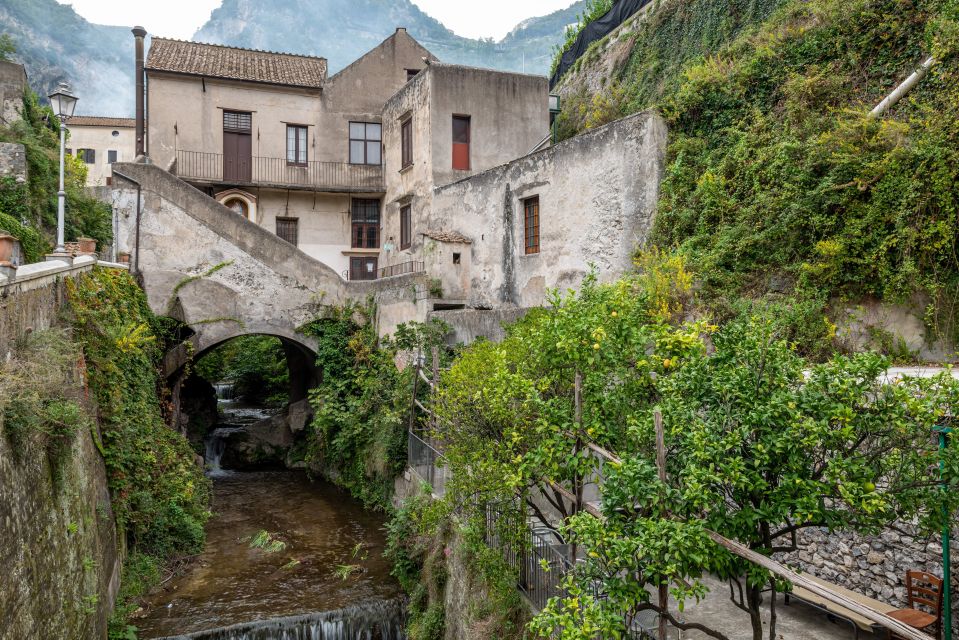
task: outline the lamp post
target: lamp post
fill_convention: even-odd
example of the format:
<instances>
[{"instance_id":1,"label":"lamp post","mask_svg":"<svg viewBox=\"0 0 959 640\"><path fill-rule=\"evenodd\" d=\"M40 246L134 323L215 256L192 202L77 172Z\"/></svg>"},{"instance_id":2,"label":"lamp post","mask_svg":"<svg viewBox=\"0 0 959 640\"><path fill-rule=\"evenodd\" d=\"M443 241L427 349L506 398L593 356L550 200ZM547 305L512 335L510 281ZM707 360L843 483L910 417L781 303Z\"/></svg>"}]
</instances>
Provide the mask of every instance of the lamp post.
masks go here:
<instances>
[{"instance_id":1,"label":"lamp post","mask_svg":"<svg viewBox=\"0 0 959 640\"><path fill-rule=\"evenodd\" d=\"M61 82L56 90L49 97L51 108L60 121L60 153L59 178L57 232L57 242L54 255L65 254L65 207L64 168L65 123L73 114L78 98L72 94L67 84Z\"/></svg>"}]
</instances>

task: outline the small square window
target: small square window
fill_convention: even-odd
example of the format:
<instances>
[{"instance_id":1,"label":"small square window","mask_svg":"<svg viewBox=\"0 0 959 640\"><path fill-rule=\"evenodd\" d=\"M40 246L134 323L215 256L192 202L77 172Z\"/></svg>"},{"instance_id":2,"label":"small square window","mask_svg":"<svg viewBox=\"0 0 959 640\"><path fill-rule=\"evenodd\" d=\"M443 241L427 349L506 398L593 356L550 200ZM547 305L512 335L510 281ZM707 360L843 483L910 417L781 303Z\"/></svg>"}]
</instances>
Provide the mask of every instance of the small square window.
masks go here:
<instances>
[{"instance_id":1,"label":"small square window","mask_svg":"<svg viewBox=\"0 0 959 640\"><path fill-rule=\"evenodd\" d=\"M453 265L457 265L461 264L461 254L455 251L452 255L453 259Z\"/></svg>"}]
</instances>

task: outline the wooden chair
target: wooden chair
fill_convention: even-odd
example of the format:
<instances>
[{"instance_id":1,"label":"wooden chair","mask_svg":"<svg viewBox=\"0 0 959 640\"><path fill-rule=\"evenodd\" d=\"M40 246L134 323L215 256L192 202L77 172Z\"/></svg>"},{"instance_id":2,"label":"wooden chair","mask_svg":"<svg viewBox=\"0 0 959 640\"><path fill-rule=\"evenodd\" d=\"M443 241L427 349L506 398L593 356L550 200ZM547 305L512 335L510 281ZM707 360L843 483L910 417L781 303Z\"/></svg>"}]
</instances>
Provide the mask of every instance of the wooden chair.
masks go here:
<instances>
[{"instance_id":1,"label":"wooden chair","mask_svg":"<svg viewBox=\"0 0 959 640\"><path fill-rule=\"evenodd\" d=\"M908 609L901 609L887 614L921 631L935 624L935 638L942 638L943 580L927 572L910 570L906 572L906 584Z\"/></svg>"}]
</instances>

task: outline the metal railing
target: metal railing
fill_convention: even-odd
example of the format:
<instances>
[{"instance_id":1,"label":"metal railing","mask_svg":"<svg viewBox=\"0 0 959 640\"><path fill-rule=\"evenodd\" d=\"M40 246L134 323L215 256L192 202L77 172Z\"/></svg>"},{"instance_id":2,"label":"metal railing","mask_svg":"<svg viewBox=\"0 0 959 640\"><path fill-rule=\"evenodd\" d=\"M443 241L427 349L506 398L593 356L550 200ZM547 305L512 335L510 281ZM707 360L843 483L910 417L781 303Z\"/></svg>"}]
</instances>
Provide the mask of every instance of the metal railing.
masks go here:
<instances>
[{"instance_id":1,"label":"metal railing","mask_svg":"<svg viewBox=\"0 0 959 640\"><path fill-rule=\"evenodd\" d=\"M393 265L387 266L380 268L378 274L380 278L384 278L409 274L420 273L425 271L425 263L422 261L409 261Z\"/></svg>"},{"instance_id":2,"label":"metal railing","mask_svg":"<svg viewBox=\"0 0 959 640\"><path fill-rule=\"evenodd\" d=\"M379 165L358 165L346 163L312 161L304 165L289 164L285 158L255 157L250 158L249 171L225 171L223 154L196 151L178 150L174 174L183 179L210 182L225 182L242 185L272 185L284 187L298 187L321 190L367 192L374 193L385 190L383 168Z\"/></svg>"},{"instance_id":3,"label":"metal railing","mask_svg":"<svg viewBox=\"0 0 959 640\"><path fill-rule=\"evenodd\" d=\"M410 430L408 436L408 457L409 465L420 477L432 487L434 495L441 497L445 495L446 486L449 471L446 465L444 456L428 442Z\"/></svg>"},{"instance_id":4,"label":"metal railing","mask_svg":"<svg viewBox=\"0 0 959 640\"><path fill-rule=\"evenodd\" d=\"M530 518L526 511L515 503L503 506L489 503L485 505L484 543L492 549L499 551L517 576L517 586L537 610L542 610L551 598L561 598L569 595L563 585L568 574L575 566L571 559L572 551L568 544L564 544L556 531ZM443 497L450 472L443 454L427 440L412 431L408 431L408 453L409 467L432 487L434 496ZM657 613L645 610L634 617L625 617L626 637L630 640L647 640L654 637L653 632L657 626ZM594 583L589 594L596 598L604 598L600 583Z\"/></svg>"},{"instance_id":5,"label":"metal railing","mask_svg":"<svg viewBox=\"0 0 959 640\"><path fill-rule=\"evenodd\" d=\"M556 537L555 532L543 526L535 526L527 520L518 539L506 539L501 534L505 524L523 514L514 507L506 510L492 504L486 504L485 542L490 548L499 550L507 563L518 575L517 586L527 597L537 610L543 610L550 598L567 596L562 584L573 566L568 557L570 551L568 545L555 543Z\"/></svg>"}]
</instances>

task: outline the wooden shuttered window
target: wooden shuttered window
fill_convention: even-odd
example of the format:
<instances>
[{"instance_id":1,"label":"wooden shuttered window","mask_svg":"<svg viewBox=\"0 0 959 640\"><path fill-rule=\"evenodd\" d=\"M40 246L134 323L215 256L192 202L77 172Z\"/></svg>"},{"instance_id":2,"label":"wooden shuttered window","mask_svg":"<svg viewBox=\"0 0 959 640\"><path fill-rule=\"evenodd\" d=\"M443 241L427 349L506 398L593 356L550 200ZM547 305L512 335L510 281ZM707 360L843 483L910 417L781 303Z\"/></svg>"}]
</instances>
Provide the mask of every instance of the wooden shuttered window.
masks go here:
<instances>
[{"instance_id":1,"label":"wooden shuttered window","mask_svg":"<svg viewBox=\"0 0 959 640\"><path fill-rule=\"evenodd\" d=\"M278 217L276 220L276 235L295 246L298 245L298 218L290 218Z\"/></svg>"},{"instance_id":2,"label":"wooden shuttered window","mask_svg":"<svg viewBox=\"0 0 959 640\"><path fill-rule=\"evenodd\" d=\"M413 164L412 118L407 118L401 125L402 167L405 168Z\"/></svg>"},{"instance_id":3,"label":"wooden shuttered window","mask_svg":"<svg viewBox=\"0 0 959 640\"><path fill-rule=\"evenodd\" d=\"M538 196L524 199L524 240L525 254L538 254L540 250L540 205Z\"/></svg>"},{"instance_id":4,"label":"wooden shuttered window","mask_svg":"<svg viewBox=\"0 0 959 640\"><path fill-rule=\"evenodd\" d=\"M470 116L454 115L452 118L452 168L455 170L470 170L471 119Z\"/></svg>"},{"instance_id":5,"label":"wooden shuttered window","mask_svg":"<svg viewBox=\"0 0 959 640\"><path fill-rule=\"evenodd\" d=\"M411 205L408 204L401 207L400 212L400 250L410 249L412 242L412 230L411 209Z\"/></svg>"}]
</instances>

